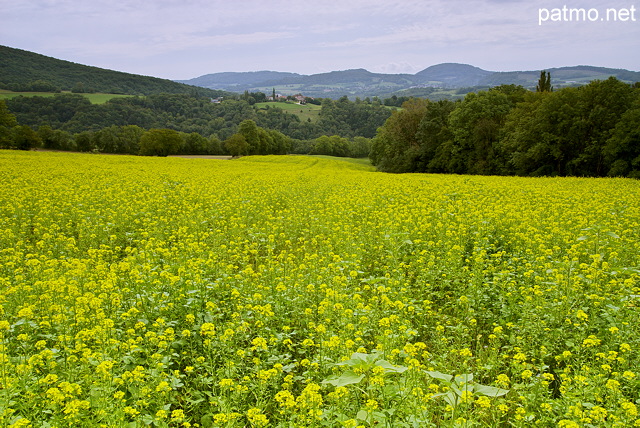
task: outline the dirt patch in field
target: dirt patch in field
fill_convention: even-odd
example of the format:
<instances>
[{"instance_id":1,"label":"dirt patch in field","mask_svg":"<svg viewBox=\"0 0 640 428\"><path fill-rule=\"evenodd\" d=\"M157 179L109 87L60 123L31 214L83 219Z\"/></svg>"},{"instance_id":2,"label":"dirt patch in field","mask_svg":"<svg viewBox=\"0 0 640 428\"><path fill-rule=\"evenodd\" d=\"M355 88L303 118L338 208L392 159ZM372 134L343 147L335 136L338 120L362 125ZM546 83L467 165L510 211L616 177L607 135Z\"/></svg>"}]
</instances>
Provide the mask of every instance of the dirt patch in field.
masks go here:
<instances>
[{"instance_id":1,"label":"dirt patch in field","mask_svg":"<svg viewBox=\"0 0 640 428\"><path fill-rule=\"evenodd\" d=\"M192 159L210 159L227 160L232 159L232 156L212 155L172 155L168 157L174 157Z\"/></svg>"}]
</instances>

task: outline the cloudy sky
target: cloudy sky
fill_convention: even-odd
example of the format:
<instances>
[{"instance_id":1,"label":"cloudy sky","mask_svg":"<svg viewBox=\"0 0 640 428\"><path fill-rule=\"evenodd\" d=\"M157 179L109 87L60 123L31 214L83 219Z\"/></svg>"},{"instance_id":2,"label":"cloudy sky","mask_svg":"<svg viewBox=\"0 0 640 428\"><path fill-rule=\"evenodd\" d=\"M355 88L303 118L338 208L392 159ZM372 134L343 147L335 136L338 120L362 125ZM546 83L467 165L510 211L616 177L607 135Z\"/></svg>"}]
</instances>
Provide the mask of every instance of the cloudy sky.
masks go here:
<instances>
[{"instance_id":1,"label":"cloudy sky","mask_svg":"<svg viewBox=\"0 0 640 428\"><path fill-rule=\"evenodd\" d=\"M133 73L172 79L188 79L215 72L272 70L312 74L336 70L364 68L374 72L415 73L429 66L445 62L467 63L492 71L533 70L572 65L592 65L640 71L640 0L491 0L312 0L0 0L1 9L0 44L88 65ZM561 10L565 5L569 8L583 8L589 16L571 15Z\"/></svg>"}]
</instances>

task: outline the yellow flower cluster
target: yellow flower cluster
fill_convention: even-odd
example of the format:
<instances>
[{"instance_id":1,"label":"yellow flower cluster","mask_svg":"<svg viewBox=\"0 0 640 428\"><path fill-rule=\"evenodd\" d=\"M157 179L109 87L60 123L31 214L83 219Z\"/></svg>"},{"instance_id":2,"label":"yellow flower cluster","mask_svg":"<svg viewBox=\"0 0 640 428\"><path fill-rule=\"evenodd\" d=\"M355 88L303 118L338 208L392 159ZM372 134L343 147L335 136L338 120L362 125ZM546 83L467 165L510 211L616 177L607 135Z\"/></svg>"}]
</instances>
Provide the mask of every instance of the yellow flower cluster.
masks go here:
<instances>
[{"instance_id":1,"label":"yellow flower cluster","mask_svg":"<svg viewBox=\"0 0 640 428\"><path fill-rule=\"evenodd\" d=\"M640 305L640 182L628 179L478 177L439 175L391 175L374 172L364 161L297 156L248 157L232 161L2 151L0 155L0 349L0 426L210 426L214 427L319 426L632 426L640 424L637 406L640 359L638 309ZM466 374L464 389L436 373Z\"/></svg>"}]
</instances>

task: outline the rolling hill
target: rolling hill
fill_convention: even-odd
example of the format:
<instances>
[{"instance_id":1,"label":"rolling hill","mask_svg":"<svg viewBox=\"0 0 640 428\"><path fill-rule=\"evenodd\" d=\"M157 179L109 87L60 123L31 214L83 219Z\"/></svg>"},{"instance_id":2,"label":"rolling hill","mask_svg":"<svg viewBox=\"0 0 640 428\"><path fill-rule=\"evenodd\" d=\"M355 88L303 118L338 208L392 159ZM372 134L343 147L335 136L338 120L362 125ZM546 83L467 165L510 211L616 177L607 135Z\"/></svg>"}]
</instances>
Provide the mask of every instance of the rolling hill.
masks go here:
<instances>
[{"instance_id":1,"label":"rolling hill","mask_svg":"<svg viewBox=\"0 0 640 428\"><path fill-rule=\"evenodd\" d=\"M241 92L246 90L263 92L270 94L274 88L280 93L285 94L302 93L309 96L337 98L344 95L352 95L375 96L382 93L391 92L412 86L414 83L413 76L408 74L379 74L370 72L364 69L352 69L309 75L303 75L292 73L263 72L219 73L212 74L189 80L181 80L180 83L199 85L204 81L207 88ZM268 77L263 80L258 80L262 76Z\"/></svg>"},{"instance_id":2,"label":"rolling hill","mask_svg":"<svg viewBox=\"0 0 640 428\"><path fill-rule=\"evenodd\" d=\"M420 92L421 88L438 88L442 90L454 90L464 88L497 86L503 84L515 84L535 89L541 70L527 71L499 72L488 71L468 64L445 63L429 67L415 74L387 74L373 73L363 69L355 69L308 75L264 71L258 72L230 72L210 74L193 79L179 81L186 84L201 85L208 88L238 91L261 91L269 94L273 89L282 94L302 93L307 96L336 98L344 95L365 97L370 96L387 96L394 93ZM593 80L603 80L612 76L629 83L640 81L640 72L591 66L574 66L548 69L552 77L552 83L556 88L586 84Z\"/></svg>"},{"instance_id":3,"label":"rolling hill","mask_svg":"<svg viewBox=\"0 0 640 428\"><path fill-rule=\"evenodd\" d=\"M414 75L414 82L424 85L432 85L436 87L441 87L454 88L476 86L483 85L484 80L494 73L467 64L447 63L430 66Z\"/></svg>"},{"instance_id":4,"label":"rolling hill","mask_svg":"<svg viewBox=\"0 0 640 428\"><path fill-rule=\"evenodd\" d=\"M0 45L0 89L6 89L20 91L26 90L51 89L82 92L97 92L121 94L146 95L162 93L179 94L191 94L195 93L211 96L221 96L220 91L210 89L199 86L192 86L170 80L132 74L83 65L50 57L35 53Z\"/></svg>"},{"instance_id":5,"label":"rolling hill","mask_svg":"<svg viewBox=\"0 0 640 428\"><path fill-rule=\"evenodd\" d=\"M270 71L257 71L244 73L226 72L209 74L185 81L178 81L178 82L191 85L221 89L232 91L249 86L254 86L265 82L276 81L287 79L294 79L302 76L296 73L290 73Z\"/></svg>"},{"instance_id":6,"label":"rolling hill","mask_svg":"<svg viewBox=\"0 0 640 428\"><path fill-rule=\"evenodd\" d=\"M462 97L467 92L503 84L517 84L534 90L541 70L501 72L488 71L468 64L448 63L434 65L414 74L392 74L374 73L361 68L308 75L286 72L266 71L213 73L187 80L176 81L132 74L83 65L5 46L0 46L0 88L16 91L48 91L57 90L81 92L98 92L118 94L146 95L162 93L177 94L195 94L214 97L225 96L229 92L259 91L270 94L274 88L279 93L287 95L299 93L316 98L363 97L384 97L409 95L433 98L449 98ZM575 66L546 69L551 73L552 83L555 88L582 85L594 80L603 80L611 76L628 83L640 82L640 72L592 66Z\"/></svg>"}]
</instances>

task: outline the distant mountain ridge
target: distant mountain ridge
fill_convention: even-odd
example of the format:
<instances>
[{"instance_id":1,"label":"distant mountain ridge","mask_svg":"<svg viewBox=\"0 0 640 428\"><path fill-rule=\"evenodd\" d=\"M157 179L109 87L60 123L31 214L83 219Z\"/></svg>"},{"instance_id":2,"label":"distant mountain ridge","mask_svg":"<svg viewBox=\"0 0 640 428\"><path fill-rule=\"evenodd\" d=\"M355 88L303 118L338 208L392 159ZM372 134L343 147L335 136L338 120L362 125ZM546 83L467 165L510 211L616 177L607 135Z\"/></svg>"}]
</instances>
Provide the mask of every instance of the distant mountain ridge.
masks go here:
<instances>
[{"instance_id":1,"label":"distant mountain ridge","mask_svg":"<svg viewBox=\"0 0 640 428\"><path fill-rule=\"evenodd\" d=\"M214 73L187 80L176 81L109 70L70 62L27 51L0 45L0 88L20 91L34 89L17 89L26 86L34 87L43 83L62 90L81 92L100 92L145 95L161 93L196 94L213 97L228 96L229 92L260 91L270 95L273 89L282 94L294 94L299 93L316 98L365 97L416 96L433 98L459 98L468 92L504 84L515 84L534 89L542 70L501 72L488 71L468 64L448 63L434 65L414 74L394 74L374 73L361 68L308 75L288 72L267 71ZM586 84L593 80L604 80L611 76L628 83L640 82L640 72L618 69L580 65L547 69L551 74L552 85L556 88Z\"/></svg>"},{"instance_id":2,"label":"distant mountain ridge","mask_svg":"<svg viewBox=\"0 0 640 428\"><path fill-rule=\"evenodd\" d=\"M251 86L265 82L274 81L279 81L285 79L293 79L301 76L300 74L283 72L267 71L257 71L253 72L246 72L242 73L230 72L225 72L205 75L189 80L179 80L176 82L205 87L216 86L223 86L230 88L237 86Z\"/></svg>"},{"instance_id":3,"label":"distant mountain ridge","mask_svg":"<svg viewBox=\"0 0 640 428\"><path fill-rule=\"evenodd\" d=\"M414 75L421 84L435 83L436 86L452 87L454 88L476 86L482 85L485 79L493 74L493 72L484 70L477 67L465 64L449 63L444 63L428 67Z\"/></svg>"},{"instance_id":4,"label":"distant mountain ridge","mask_svg":"<svg viewBox=\"0 0 640 428\"><path fill-rule=\"evenodd\" d=\"M215 73L188 80L181 80L177 82L215 89L234 91L262 91L268 93L273 89L282 93L300 92L310 96L338 96L342 95L373 96L407 90L413 88L422 88L431 87L449 89L498 86L504 84L516 84L532 89L537 85L541 70L501 72L488 71L468 64L444 63L431 66L414 74L386 74L370 72L364 69L355 69L308 75L272 71ZM618 69L580 65L547 69L551 73L552 83L555 87L575 86L586 84L593 80L603 80L611 76L628 83L640 82L640 72Z\"/></svg>"}]
</instances>

